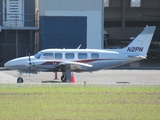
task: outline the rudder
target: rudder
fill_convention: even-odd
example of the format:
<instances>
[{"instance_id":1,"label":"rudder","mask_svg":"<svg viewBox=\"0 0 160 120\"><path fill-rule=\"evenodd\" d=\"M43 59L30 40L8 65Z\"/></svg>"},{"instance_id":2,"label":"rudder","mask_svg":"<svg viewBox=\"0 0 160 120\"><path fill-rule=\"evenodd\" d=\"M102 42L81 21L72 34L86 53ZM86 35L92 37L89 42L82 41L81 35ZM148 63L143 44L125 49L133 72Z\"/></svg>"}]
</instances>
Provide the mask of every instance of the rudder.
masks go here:
<instances>
[{"instance_id":1,"label":"rudder","mask_svg":"<svg viewBox=\"0 0 160 120\"><path fill-rule=\"evenodd\" d=\"M148 51L153 35L156 28L156 26L146 26L142 32L131 42L128 46L123 49L128 52L138 53L142 55L146 55Z\"/></svg>"}]
</instances>

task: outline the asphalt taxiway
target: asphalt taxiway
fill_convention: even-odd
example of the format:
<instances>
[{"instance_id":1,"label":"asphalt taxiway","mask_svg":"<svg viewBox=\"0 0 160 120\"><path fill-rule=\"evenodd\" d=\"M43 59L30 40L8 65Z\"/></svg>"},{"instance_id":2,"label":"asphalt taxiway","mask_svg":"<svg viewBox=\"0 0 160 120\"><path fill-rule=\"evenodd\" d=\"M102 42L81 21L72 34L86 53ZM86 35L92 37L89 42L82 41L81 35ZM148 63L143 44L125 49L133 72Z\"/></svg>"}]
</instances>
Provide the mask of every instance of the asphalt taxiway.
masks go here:
<instances>
[{"instance_id":1,"label":"asphalt taxiway","mask_svg":"<svg viewBox=\"0 0 160 120\"><path fill-rule=\"evenodd\" d=\"M89 72L75 73L74 74L74 78L75 82L72 84L84 84L84 81L86 81L86 84L104 85L158 85L159 87L160 83L160 70L140 70L122 69L116 69L112 70L102 70L90 73ZM61 73L58 73L58 77L59 79L55 80L55 74L51 72L41 72L37 74L23 74L22 76L24 80L24 84L41 84L45 83L54 84L64 84L66 83L61 83L60 78L61 77ZM0 83L4 84L2 83L16 84L16 83L18 76L19 76L17 71L12 70L0 69Z\"/></svg>"}]
</instances>

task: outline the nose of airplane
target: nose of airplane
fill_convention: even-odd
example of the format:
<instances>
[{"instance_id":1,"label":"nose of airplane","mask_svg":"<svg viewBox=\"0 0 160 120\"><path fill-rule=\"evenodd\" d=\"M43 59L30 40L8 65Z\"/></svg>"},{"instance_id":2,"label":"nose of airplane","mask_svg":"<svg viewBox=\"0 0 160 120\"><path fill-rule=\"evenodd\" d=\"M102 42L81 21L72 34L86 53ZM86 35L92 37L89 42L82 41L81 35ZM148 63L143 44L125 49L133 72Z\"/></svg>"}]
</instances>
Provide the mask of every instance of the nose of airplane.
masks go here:
<instances>
[{"instance_id":1,"label":"nose of airplane","mask_svg":"<svg viewBox=\"0 0 160 120\"><path fill-rule=\"evenodd\" d=\"M28 57L19 57L21 58L17 58L9 61L4 64L5 67L7 68L16 69L14 68L19 68L21 66L26 66L27 60L28 62ZM32 58L33 58L33 57L32 56Z\"/></svg>"},{"instance_id":2,"label":"nose of airplane","mask_svg":"<svg viewBox=\"0 0 160 120\"><path fill-rule=\"evenodd\" d=\"M7 62L3 65L8 68L12 66L14 64L10 61Z\"/></svg>"},{"instance_id":3,"label":"nose of airplane","mask_svg":"<svg viewBox=\"0 0 160 120\"><path fill-rule=\"evenodd\" d=\"M3 65L6 67L8 67L8 62L7 62Z\"/></svg>"},{"instance_id":4,"label":"nose of airplane","mask_svg":"<svg viewBox=\"0 0 160 120\"><path fill-rule=\"evenodd\" d=\"M4 67L7 67L8 65L7 61L4 65Z\"/></svg>"},{"instance_id":5,"label":"nose of airplane","mask_svg":"<svg viewBox=\"0 0 160 120\"><path fill-rule=\"evenodd\" d=\"M13 68L19 65L21 65L22 61L21 63L21 60L17 59L12 59L14 60L11 60L5 63L4 66L8 68Z\"/></svg>"}]
</instances>

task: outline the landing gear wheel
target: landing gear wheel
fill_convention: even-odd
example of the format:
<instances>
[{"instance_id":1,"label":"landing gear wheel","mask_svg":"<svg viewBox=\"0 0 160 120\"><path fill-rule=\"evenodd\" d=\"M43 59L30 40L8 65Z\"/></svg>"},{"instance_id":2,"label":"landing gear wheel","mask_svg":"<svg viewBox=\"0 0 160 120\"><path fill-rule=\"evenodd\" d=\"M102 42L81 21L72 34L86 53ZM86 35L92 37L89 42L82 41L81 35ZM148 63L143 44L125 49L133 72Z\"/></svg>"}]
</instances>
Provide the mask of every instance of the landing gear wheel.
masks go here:
<instances>
[{"instance_id":1,"label":"landing gear wheel","mask_svg":"<svg viewBox=\"0 0 160 120\"><path fill-rule=\"evenodd\" d=\"M66 76L64 75L61 76L61 81L64 82L66 82Z\"/></svg>"},{"instance_id":2,"label":"landing gear wheel","mask_svg":"<svg viewBox=\"0 0 160 120\"><path fill-rule=\"evenodd\" d=\"M17 80L17 83L23 83L23 80L20 76Z\"/></svg>"}]
</instances>

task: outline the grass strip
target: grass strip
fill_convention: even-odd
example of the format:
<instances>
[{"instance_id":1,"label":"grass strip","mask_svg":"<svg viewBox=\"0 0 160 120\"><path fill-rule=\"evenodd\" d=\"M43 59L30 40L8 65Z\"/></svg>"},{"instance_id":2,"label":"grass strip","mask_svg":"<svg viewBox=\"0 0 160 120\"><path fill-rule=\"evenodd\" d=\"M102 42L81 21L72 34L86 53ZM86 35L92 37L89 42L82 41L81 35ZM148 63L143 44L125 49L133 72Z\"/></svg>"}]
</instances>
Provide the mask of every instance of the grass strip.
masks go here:
<instances>
[{"instance_id":1,"label":"grass strip","mask_svg":"<svg viewBox=\"0 0 160 120\"><path fill-rule=\"evenodd\" d=\"M26 120L30 119L35 120L40 119L38 120L49 119L62 119L69 120L84 119L88 120L89 119L93 119L98 120L96 119L126 120L130 119L138 120L142 119L147 120L160 120L160 87L149 86L145 87L137 86L139 87L132 86L128 87L124 86L117 87L107 86L82 86L66 85L68 86L62 85L13 85L1 84L0 87L0 119L5 119L9 120L10 119L14 120L21 119Z\"/></svg>"}]
</instances>

